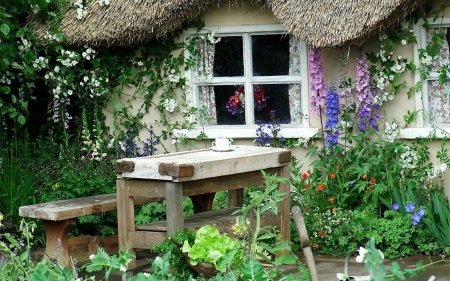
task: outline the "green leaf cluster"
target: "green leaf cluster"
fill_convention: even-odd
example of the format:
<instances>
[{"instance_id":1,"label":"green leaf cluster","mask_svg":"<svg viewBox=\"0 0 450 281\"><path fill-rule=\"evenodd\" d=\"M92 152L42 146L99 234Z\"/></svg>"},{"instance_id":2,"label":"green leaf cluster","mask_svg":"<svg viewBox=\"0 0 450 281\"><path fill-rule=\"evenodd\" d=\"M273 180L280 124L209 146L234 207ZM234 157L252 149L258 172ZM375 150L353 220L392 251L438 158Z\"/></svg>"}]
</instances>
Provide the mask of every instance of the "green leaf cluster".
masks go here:
<instances>
[{"instance_id":1,"label":"green leaf cluster","mask_svg":"<svg viewBox=\"0 0 450 281\"><path fill-rule=\"evenodd\" d=\"M238 240L232 238L226 234L220 234L216 227L208 225L199 228L196 234L194 243L191 247L188 240L184 241L182 251L188 254L192 265L196 265L200 262L210 263L215 265L216 269L224 273L227 269L228 264L221 261L223 261L231 252L233 257L231 263L232 264L238 264L242 262L243 258L243 253L242 248Z\"/></svg>"}]
</instances>

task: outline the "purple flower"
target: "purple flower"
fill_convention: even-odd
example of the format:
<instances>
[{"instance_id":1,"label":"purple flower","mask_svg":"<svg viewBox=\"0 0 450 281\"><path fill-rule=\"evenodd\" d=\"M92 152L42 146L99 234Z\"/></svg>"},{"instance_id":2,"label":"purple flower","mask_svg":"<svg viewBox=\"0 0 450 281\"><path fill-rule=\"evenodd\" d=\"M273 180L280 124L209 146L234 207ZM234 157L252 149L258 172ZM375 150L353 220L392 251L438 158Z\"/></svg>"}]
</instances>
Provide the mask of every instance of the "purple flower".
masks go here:
<instances>
[{"instance_id":1,"label":"purple flower","mask_svg":"<svg viewBox=\"0 0 450 281\"><path fill-rule=\"evenodd\" d=\"M326 119L326 123L325 128L328 129L332 129L336 127L338 122L339 112L339 95L334 87L330 87L327 94L327 98Z\"/></svg>"},{"instance_id":2,"label":"purple flower","mask_svg":"<svg viewBox=\"0 0 450 281\"><path fill-rule=\"evenodd\" d=\"M330 87L327 94L326 122L325 129L329 130L326 136L326 142L325 144L327 147L337 145L339 138L339 131L334 131L334 130L338 123L339 115L339 95L334 87Z\"/></svg>"},{"instance_id":3,"label":"purple flower","mask_svg":"<svg viewBox=\"0 0 450 281\"><path fill-rule=\"evenodd\" d=\"M338 132L340 131L336 131L332 133L328 133L326 136L326 140L325 145L328 147L336 145L338 142L340 133Z\"/></svg>"},{"instance_id":4,"label":"purple flower","mask_svg":"<svg viewBox=\"0 0 450 281\"><path fill-rule=\"evenodd\" d=\"M407 212L409 213L414 211L415 207L416 206L412 203L407 203L409 204L406 204L405 208L406 212Z\"/></svg>"},{"instance_id":5,"label":"purple flower","mask_svg":"<svg viewBox=\"0 0 450 281\"><path fill-rule=\"evenodd\" d=\"M417 212L422 216L426 215L425 214L425 210L426 209L422 208Z\"/></svg>"},{"instance_id":6,"label":"purple flower","mask_svg":"<svg viewBox=\"0 0 450 281\"><path fill-rule=\"evenodd\" d=\"M420 223L422 217L418 211L417 213L413 214L412 217L412 224L414 225L418 225L416 224Z\"/></svg>"},{"instance_id":7,"label":"purple flower","mask_svg":"<svg viewBox=\"0 0 450 281\"><path fill-rule=\"evenodd\" d=\"M374 113L374 110L379 108L379 104L373 104L373 99L376 94L375 90L371 85L371 78L368 61L366 56L364 52L360 50L357 63L356 80L357 102L359 102L358 106L360 122L359 128L361 132L363 130L367 127L367 123L374 128L377 129L376 120L378 115Z\"/></svg>"},{"instance_id":8,"label":"purple flower","mask_svg":"<svg viewBox=\"0 0 450 281\"><path fill-rule=\"evenodd\" d=\"M392 205L392 209L395 211L398 211L399 209L399 204L395 203Z\"/></svg>"},{"instance_id":9,"label":"purple flower","mask_svg":"<svg viewBox=\"0 0 450 281\"><path fill-rule=\"evenodd\" d=\"M323 112L325 105L326 89L324 77L324 68L322 58L322 53L320 48L310 48L308 55L308 61L310 77L311 96L310 100L311 104L311 114L319 114Z\"/></svg>"}]
</instances>

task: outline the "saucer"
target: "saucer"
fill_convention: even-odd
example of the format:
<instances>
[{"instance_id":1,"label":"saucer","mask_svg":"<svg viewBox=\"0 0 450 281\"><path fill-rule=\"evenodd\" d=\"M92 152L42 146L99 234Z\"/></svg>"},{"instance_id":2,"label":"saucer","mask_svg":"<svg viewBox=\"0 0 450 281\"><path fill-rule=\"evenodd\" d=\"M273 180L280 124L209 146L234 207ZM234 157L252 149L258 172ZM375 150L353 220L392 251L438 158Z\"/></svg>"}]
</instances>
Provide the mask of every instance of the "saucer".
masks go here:
<instances>
[{"instance_id":1,"label":"saucer","mask_svg":"<svg viewBox=\"0 0 450 281\"><path fill-rule=\"evenodd\" d=\"M218 152L225 152L230 151L234 149L232 146L228 146L230 147L224 148L211 147L211 150Z\"/></svg>"}]
</instances>

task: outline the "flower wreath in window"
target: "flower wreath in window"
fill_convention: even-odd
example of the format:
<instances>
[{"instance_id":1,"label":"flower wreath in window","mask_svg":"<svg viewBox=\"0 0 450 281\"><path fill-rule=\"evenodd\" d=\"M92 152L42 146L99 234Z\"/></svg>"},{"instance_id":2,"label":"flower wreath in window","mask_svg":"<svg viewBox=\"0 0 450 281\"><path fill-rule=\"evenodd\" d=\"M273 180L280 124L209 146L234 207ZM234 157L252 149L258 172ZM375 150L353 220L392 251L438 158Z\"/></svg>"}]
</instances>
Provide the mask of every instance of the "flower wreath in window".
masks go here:
<instances>
[{"instance_id":1,"label":"flower wreath in window","mask_svg":"<svg viewBox=\"0 0 450 281\"><path fill-rule=\"evenodd\" d=\"M236 115L244 112L245 108L245 91L243 85L237 85L233 95L230 96L226 104L226 108L228 112L232 115ZM267 109L269 96L267 96L264 87L261 85L254 85L254 96L255 108L257 111L261 111L266 108Z\"/></svg>"}]
</instances>

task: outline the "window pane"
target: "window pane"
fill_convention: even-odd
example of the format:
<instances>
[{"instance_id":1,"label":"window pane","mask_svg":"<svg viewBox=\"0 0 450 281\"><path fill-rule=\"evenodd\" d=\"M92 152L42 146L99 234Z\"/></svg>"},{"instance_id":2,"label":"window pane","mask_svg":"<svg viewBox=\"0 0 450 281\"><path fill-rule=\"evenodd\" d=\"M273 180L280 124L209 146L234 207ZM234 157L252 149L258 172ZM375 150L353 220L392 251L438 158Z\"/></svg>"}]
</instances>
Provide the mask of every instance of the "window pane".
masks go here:
<instances>
[{"instance_id":1,"label":"window pane","mask_svg":"<svg viewBox=\"0 0 450 281\"><path fill-rule=\"evenodd\" d=\"M254 85L254 105L255 121L260 121L263 123L267 123L270 121L278 121L282 124L287 124L291 123L290 96L291 93L291 102L292 106L300 106L300 93L290 90L292 87L288 84L265 84L263 85Z\"/></svg>"},{"instance_id":2,"label":"window pane","mask_svg":"<svg viewBox=\"0 0 450 281\"><path fill-rule=\"evenodd\" d=\"M289 75L289 36L281 34L277 35L252 35L252 52L253 74L255 76L264 76L285 75Z\"/></svg>"},{"instance_id":3,"label":"window pane","mask_svg":"<svg viewBox=\"0 0 450 281\"><path fill-rule=\"evenodd\" d=\"M440 85L438 80L428 80L428 93L429 111L431 115L432 120L437 123L445 123L450 124L450 83L445 83L444 85Z\"/></svg>"},{"instance_id":4,"label":"window pane","mask_svg":"<svg viewBox=\"0 0 450 281\"><path fill-rule=\"evenodd\" d=\"M217 125L245 125L245 117L244 98L245 100L244 85L223 85L221 86L214 86L216 106L217 116Z\"/></svg>"},{"instance_id":5,"label":"window pane","mask_svg":"<svg viewBox=\"0 0 450 281\"><path fill-rule=\"evenodd\" d=\"M214 77L221 77L242 76L244 75L243 52L243 38L240 36L227 36L225 37L221 37L221 39L215 46L214 64L213 69Z\"/></svg>"},{"instance_id":6,"label":"window pane","mask_svg":"<svg viewBox=\"0 0 450 281\"><path fill-rule=\"evenodd\" d=\"M422 59L422 63L425 63L430 71L439 71L440 67L448 64L449 62L450 27L441 27L439 28L430 28L426 33L426 37L427 45L432 45L434 40L433 41L433 37L440 31L444 37L442 43L439 47L438 53L435 57L431 56Z\"/></svg>"}]
</instances>

